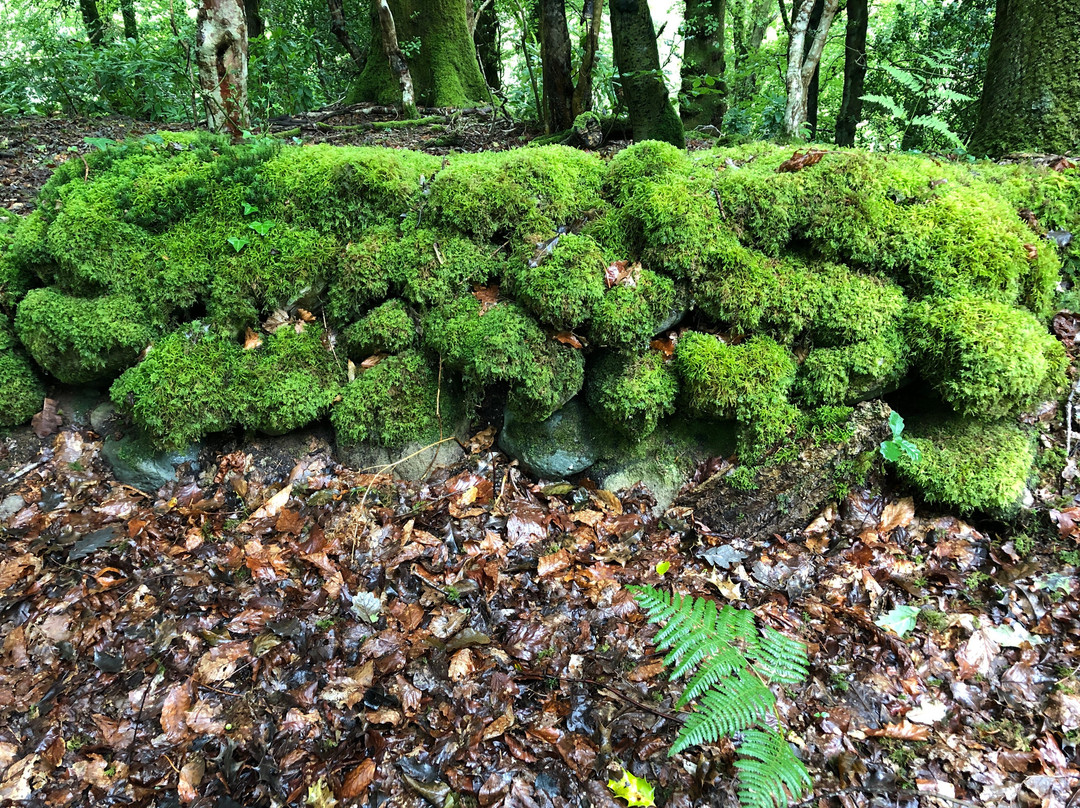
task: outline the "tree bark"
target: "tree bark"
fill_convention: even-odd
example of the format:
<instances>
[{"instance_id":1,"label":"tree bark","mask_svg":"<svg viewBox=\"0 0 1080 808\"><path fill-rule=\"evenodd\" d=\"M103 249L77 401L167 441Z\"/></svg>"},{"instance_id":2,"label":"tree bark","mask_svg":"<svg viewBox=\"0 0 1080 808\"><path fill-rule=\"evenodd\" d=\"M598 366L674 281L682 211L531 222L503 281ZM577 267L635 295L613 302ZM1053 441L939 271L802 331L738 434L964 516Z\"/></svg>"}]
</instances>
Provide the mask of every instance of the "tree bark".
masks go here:
<instances>
[{"instance_id":1,"label":"tree bark","mask_svg":"<svg viewBox=\"0 0 1080 808\"><path fill-rule=\"evenodd\" d=\"M1064 153L1080 149L1080 37L1080 13L1075 0L998 0L980 106L980 116L969 149L974 154L994 156L1021 151Z\"/></svg>"},{"instance_id":2,"label":"tree bark","mask_svg":"<svg viewBox=\"0 0 1080 808\"><path fill-rule=\"evenodd\" d=\"M226 131L238 139L249 125L247 91L248 48L244 7L241 0L202 0L197 17L196 57L208 128L214 131Z\"/></svg>"},{"instance_id":3,"label":"tree bark","mask_svg":"<svg viewBox=\"0 0 1080 808\"><path fill-rule=\"evenodd\" d=\"M93 47L99 47L103 45L104 41L104 25L100 15L96 0L79 0L79 5L81 14L89 41Z\"/></svg>"},{"instance_id":4,"label":"tree bark","mask_svg":"<svg viewBox=\"0 0 1080 808\"><path fill-rule=\"evenodd\" d=\"M682 88L681 116L686 127L710 125L720 130L726 112L728 88L725 79L725 26L727 11L727 0L686 0L684 24L684 52L681 70Z\"/></svg>"},{"instance_id":5,"label":"tree bark","mask_svg":"<svg viewBox=\"0 0 1080 808\"><path fill-rule=\"evenodd\" d=\"M818 106L820 91L820 62L815 65L813 75L807 89L807 119L809 138L812 142L817 139ZM815 0L812 10L806 38L804 42L804 59L808 54L820 25L823 12L823 0Z\"/></svg>"},{"instance_id":6,"label":"tree bark","mask_svg":"<svg viewBox=\"0 0 1080 808\"><path fill-rule=\"evenodd\" d=\"M791 37L788 50L788 64L785 76L787 98L782 133L788 138L802 138L803 128L808 119L809 88L820 60L830 26L838 8L839 0L824 0L820 23L807 48L806 43L815 0L800 0L790 24Z\"/></svg>"},{"instance_id":7,"label":"tree bark","mask_svg":"<svg viewBox=\"0 0 1080 808\"><path fill-rule=\"evenodd\" d=\"M358 70L364 69L367 56L367 52L359 47L349 32L343 9L343 0L327 0L331 32L342 47L349 55Z\"/></svg>"},{"instance_id":8,"label":"tree bark","mask_svg":"<svg viewBox=\"0 0 1080 808\"><path fill-rule=\"evenodd\" d=\"M255 39L261 37L264 31L264 22L261 13L261 0L243 0L248 34L248 40Z\"/></svg>"},{"instance_id":9,"label":"tree bark","mask_svg":"<svg viewBox=\"0 0 1080 808\"><path fill-rule=\"evenodd\" d=\"M120 7L123 23L124 33L125 39L138 40L137 20L134 5L134 0L120 0Z\"/></svg>"},{"instance_id":10,"label":"tree bark","mask_svg":"<svg viewBox=\"0 0 1080 808\"><path fill-rule=\"evenodd\" d=\"M398 41L395 22L388 0L380 0L379 9L380 28L384 51L387 57L391 73L398 79L401 95L401 101L403 117L407 119L414 119L419 117L409 67L401 51Z\"/></svg>"},{"instance_id":11,"label":"tree bark","mask_svg":"<svg viewBox=\"0 0 1080 808\"><path fill-rule=\"evenodd\" d=\"M584 112L591 110L593 105L592 87L596 56L599 46L600 31L602 26L604 0L586 0L582 15L589 20L580 43L582 54L581 62L579 66L578 77L573 96L572 108L575 119Z\"/></svg>"},{"instance_id":12,"label":"tree bark","mask_svg":"<svg viewBox=\"0 0 1080 808\"><path fill-rule=\"evenodd\" d=\"M571 127L574 117L572 108L574 87L571 58L571 43L566 18L564 0L541 0L541 57L545 131L549 133L565 131Z\"/></svg>"},{"instance_id":13,"label":"tree bark","mask_svg":"<svg viewBox=\"0 0 1080 808\"><path fill-rule=\"evenodd\" d=\"M835 128L835 143L840 146L854 146L857 127L862 118L862 103L867 65L866 45L868 22L869 0L848 0L845 45L844 80L842 101Z\"/></svg>"},{"instance_id":14,"label":"tree bark","mask_svg":"<svg viewBox=\"0 0 1080 808\"><path fill-rule=\"evenodd\" d=\"M488 0L482 3L475 16L473 38L484 79L489 87L497 91L501 89L501 76L502 68L500 48L500 29L498 17L496 13L494 0Z\"/></svg>"},{"instance_id":15,"label":"tree bark","mask_svg":"<svg viewBox=\"0 0 1080 808\"><path fill-rule=\"evenodd\" d=\"M656 35L647 0L611 0L610 16L615 64L629 114L635 141L654 139L668 142L681 148L685 147L685 137L682 123L670 102L660 65Z\"/></svg>"},{"instance_id":16,"label":"tree bark","mask_svg":"<svg viewBox=\"0 0 1080 808\"><path fill-rule=\"evenodd\" d=\"M487 88L480 70L472 38L469 31L465 0L387 0L394 19L401 51L407 60L414 86L416 102L427 106L446 107L460 107L487 100ZM401 85L391 72L388 60L369 58L352 89L349 100L355 102L363 101L384 104L401 104ZM381 0L372 0L376 9Z\"/></svg>"}]
</instances>

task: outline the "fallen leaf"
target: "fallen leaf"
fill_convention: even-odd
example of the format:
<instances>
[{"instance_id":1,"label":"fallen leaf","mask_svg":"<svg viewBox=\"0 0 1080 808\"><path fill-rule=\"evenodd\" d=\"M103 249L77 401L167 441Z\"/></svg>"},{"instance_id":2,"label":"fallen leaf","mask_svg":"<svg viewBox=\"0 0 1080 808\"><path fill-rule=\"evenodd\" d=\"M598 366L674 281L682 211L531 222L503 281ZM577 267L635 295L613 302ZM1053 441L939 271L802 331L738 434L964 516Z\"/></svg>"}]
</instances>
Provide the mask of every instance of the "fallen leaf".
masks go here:
<instances>
[{"instance_id":1,"label":"fallen leaf","mask_svg":"<svg viewBox=\"0 0 1080 808\"><path fill-rule=\"evenodd\" d=\"M44 398L42 411L34 415L31 420L32 429L39 439L43 439L55 433L63 423L62 419L58 412L58 402L50 398Z\"/></svg>"},{"instance_id":2,"label":"fallen leaf","mask_svg":"<svg viewBox=\"0 0 1080 808\"><path fill-rule=\"evenodd\" d=\"M252 350L261 346L262 344L262 337L249 327L245 331L243 346L243 350Z\"/></svg>"},{"instance_id":3,"label":"fallen leaf","mask_svg":"<svg viewBox=\"0 0 1080 808\"><path fill-rule=\"evenodd\" d=\"M224 681L230 678L239 666L240 660L250 656L250 645L247 639L222 643L204 654L195 665L194 676L197 680L205 684Z\"/></svg>"},{"instance_id":4,"label":"fallen leaf","mask_svg":"<svg viewBox=\"0 0 1080 808\"><path fill-rule=\"evenodd\" d=\"M205 762L200 755L195 755L188 760L180 770L178 786L178 794L182 802L187 803L194 802L199 796L198 787L201 783L205 770Z\"/></svg>"},{"instance_id":5,"label":"fallen leaf","mask_svg":"<svg viewBox=\"0 0 1080 808\"><path fill-rule=\"evenodd\" d=\"M799 171L807 167L812 166L820 162L824 155L828 153L826 150L810 149L803 153L799 150L795 151L792 157L780 164L776 170L777 173L791 173Z\"/></svg>"},{"instance_id":6,"label":"fallen leaf","mask_svg":"<svg viewBox=\"0 0 1080 808\"><path fill-rule=\"evenodd\" d=\"M581 339L570 331L562 331L554 334L554 339L561 343L576 349L581 349L585 347Z\"/></svg>"},{"instance_id":7,"label":"fallen leaf","mask_svg":"<svg viewBox=\"0 0 1080 808\"><path fill-rule=\"evenodd\" d=\"M368 757L346 775L337 796L343 799L353 799L362 795L373 781L376 771L376 766L374 761Z\"/></svg>"},{"instance_id":8,"label":"fallen leaf","mask_svg":"<svg viewBox=\"0 0 1080 808\"><path fill-rule=\"evenodd\" d=\"M888 724L878 729L868 729L864 730L865 735L872 737L884 737L898 740L919 741L929 740L929 728L925 726L919 726L903 718L900 722Z\"/></svg>"}]
</instances>

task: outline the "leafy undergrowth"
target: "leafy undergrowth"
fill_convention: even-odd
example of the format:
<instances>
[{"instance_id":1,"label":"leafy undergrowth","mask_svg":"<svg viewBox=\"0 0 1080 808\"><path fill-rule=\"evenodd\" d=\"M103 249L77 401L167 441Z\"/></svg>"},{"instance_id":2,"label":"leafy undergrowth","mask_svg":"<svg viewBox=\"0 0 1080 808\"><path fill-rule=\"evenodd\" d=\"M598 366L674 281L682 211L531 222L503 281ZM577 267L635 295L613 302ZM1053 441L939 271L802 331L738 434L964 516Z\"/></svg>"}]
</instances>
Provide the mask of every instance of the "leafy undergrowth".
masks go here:
<instances>
[{"instance_id":1,"label":"leafy undergrowth","mask_svg":"<svg viewBox=\"0 0 1080 808\"><path fill-rule=\"evenodd\" d=\"M290 469L240 452L205 456L202 468L150 497L109 479L95 433L68 428L46 441L36 459L15 461L0 486L0 637L0 805L75 806L447 805L618 806L605 784L626 769L654 785L658 806L734 805L734 747L728 742L667 756L680 724L674 706L684 684L669 683L628 585L668 586L755 611L758 621L807 641L812 668L805 684L777 691L778 712L814 778L815 806L932 806L931 793L976 806L1064 806L1078 785L1080 610L1077 597L1078 515L1060 514L1060 536L1001 542L952 517L916 512L911 501L856 491L811 524L800 541L733 542L714 535L677 508L661 522L648 514L648 494L530 483L479 435L464 466L420 486L336 467L319 446Z\"/></svg>"}]
</instances>

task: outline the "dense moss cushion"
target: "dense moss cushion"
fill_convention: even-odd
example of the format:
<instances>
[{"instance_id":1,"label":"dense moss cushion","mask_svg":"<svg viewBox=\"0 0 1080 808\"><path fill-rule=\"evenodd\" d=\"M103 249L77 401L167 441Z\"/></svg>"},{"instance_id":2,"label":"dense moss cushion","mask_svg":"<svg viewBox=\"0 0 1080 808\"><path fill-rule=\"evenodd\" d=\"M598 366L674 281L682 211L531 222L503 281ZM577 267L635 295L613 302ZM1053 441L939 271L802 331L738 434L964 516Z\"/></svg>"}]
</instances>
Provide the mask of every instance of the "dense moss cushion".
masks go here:
<instances>
[{"instance_id":1,"label":"dense moss cushion","mask_svg":"<svg viewBox=\"0 0 1080 808\"><path fill-rule=\"evenodd\" d=\"M542 420L580 393L602 423L633 444L675 411L740 423L739 456L745 462L763 462L819 408L847 405L919 381L934 389L944 410L961 418L1008 419L1061 386L1065 355L1046 329L1059 281L1071 282L1076 258L1045 232L1079 227L1080 178L1030 168L947 164L922 157L835 150L800 172L778 171L791 151L764 144L690 153L656 142L639 143L610 159L558 146L442 158L404 150L283 145L265 138L234 145L206 134L163 134L110 147L60 167L41 193L37 209L17 227L0 227L0 309L13 320L0 351L8 426L29 419L43 390L37 368L61 383L111 383L115 404L161 445L176 446L209 433L238 426L276 434L329 415L341 441L404 444L439 436L444 388L465 404L498 387L519 419ZM930 495L968 507L999 506L999 494L954 494L950 488ZM931 493L921 474L907 476Z\"/></svg>"}]
</instances>

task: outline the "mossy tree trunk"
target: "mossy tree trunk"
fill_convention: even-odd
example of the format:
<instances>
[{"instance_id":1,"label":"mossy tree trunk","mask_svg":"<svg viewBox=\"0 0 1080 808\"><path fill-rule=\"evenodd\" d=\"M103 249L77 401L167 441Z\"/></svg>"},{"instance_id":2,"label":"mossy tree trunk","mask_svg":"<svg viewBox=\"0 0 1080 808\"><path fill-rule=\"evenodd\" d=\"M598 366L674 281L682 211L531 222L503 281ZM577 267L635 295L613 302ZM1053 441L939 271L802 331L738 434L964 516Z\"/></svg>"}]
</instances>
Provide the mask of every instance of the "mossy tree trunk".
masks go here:
<instances>
[{"instance_id":1,"label":"mossy tree trunk","mask_svg":"<svg viewBox=\"0 0 1080 808\"><path fill-rule=\"evenodd\" d=\"M660 65L656 34L647 0L611 0L610 15L615 63L629 115L635 141L652 140L666 141L681 148L685 147L685 137L682 123L670 102Z\"/></svg>"},{"instance_id":2,"label":"mossy tree trunk","mask_svg":"<svg viewBox=\"0 0 1080 808\"><path fill-rule=\"evenodd\" d=\"M383 47L391 72L397 79L401 95L401 109L403 117L407 119L415 119L419 117L410 69L401 50L397 36L396 25L388 0L380 0L379 7L380 30Z\"/></svg>"},{"instance_id":3,"label":"mossy tree trunk","mask_svg":"<svg viewBox=\"0 0 1080 808\"><path fill-rule=\"evenodd\" d=\"M120 0L120 7L123 23L124 33L125 39L138 40L138 34L136 14L134 6L134 0Z\"/></svg>"},{"instance_id":4,"label":"mossy tree trunk","mask_svg":"<svg viewBox=\"0 0 1080 808\"><path fill-rule=\"evenodd\" d=\"M540 0L541 19L540 36L545 130L549 133L565 131L571 127L574 118L572 108L574 85L572 70L571 45L564 0Z\"/></svg>"},{"instance_id":5,"label":"mossy tree trunk","mask_svg":"<svg viewBox=\"0 0 1080 808\"><path fill-rule=\"evenodd\" d=\"M847 15L845 43L844 79L842 101L835 128L835 143L841 146L854 146L857 126L862 119L862 103L867 65L866 47L869 4L869 0L848 0L846 10Z\"/></svg>"},{"instance_id":6,"label":"mossy tree trunk","mask_svg":"<svg viewBox=\"0 0 1080 808\"><path fill-rule=\"evenodd\" d=\"M461 107L487 100L487 90L469 30L465 0L389 0L388 4L394 18L401 51L408 63L418 104L438 107ZM402 100L400 84L391 71L388 60L380 58L368 58L350 96L352 102L368 101L384 104L400 104ZM373 0L376 12L379 0Z\"/></svg>"},{"instance_id":7,"label":"mossy tree trunk","mask_svg":"<svg viewBox=\"0 0 1080 808\"><path fill-rule=\"evenodd\" d=\"M788 138L802 138L804 126L808 121L810 86L816 73L832 21L838 9L839 0L824 0L820 21L811 34L811 20L816 0L799 0L789 25L790 36L788 52L788 62L785 78L787 97L782 132Z\"/></svg>"},{"instance_id":8,"label":"mossy tree trunk","mask_svg":"<svg viewBox=\"0 0 1080 808\"><path fill-rule=\"evenodd\" d=\"M686 0L684 24L684 51L681 71L682 97L681 114L685 126L692 127L710 125L720 129L726 112L728 88L725 79L725 20L727 13L727 0Z\"/></svg>"},{"instance_id":9,"label":"mossy tree trunk","mask_svg":"<svg viewBox=\"0 0 1080 808\"><path fill-rule=\"evenodd\" d=\"M244 6L241 0L202 0L197 17L196 57L199 73L199 81L207 116L207 126L213 131L227 131L236 139L249 127L249 111L247 95L248 48Z\"/></svg>"},{"instance_id":10,"label":"mossy tree trunk","mask_svg":"<svg viewBox=\"0 0 1080 808\"><path fill-rule=\"evenodd\" d=\"M998 0L980 107L980 117L969 149L972 153L996 156L1009 152L1024 151L1065 153L1080 148L1080 13L1076 0Z\"/></svg>"},{"instance_id":11,"label":"mossy tree trunk","mask_svg":"<svg viewBox=\"0 0 1080 808\"><path fill-rule=\"evenodd\" d=\"M572 104L574 118L593 108L593 75L599 44L600 32L603 20L604 0L585 0L583 16L588 22L580 41L582 56L578 71L578 79L574 91Z\"/></svg>"},{"instance_id":12,"label":"mossy tree trunk","mask_svg":"<svg viewBox=\"0 0 1080 808\"><path fill-rule=\"evenodd\" d=\"M96 0L79 0L79 5L80 11L89 40L92 46L99 47L104 43L104 25L97 5Z\"/></svg>"}]
</instances>

